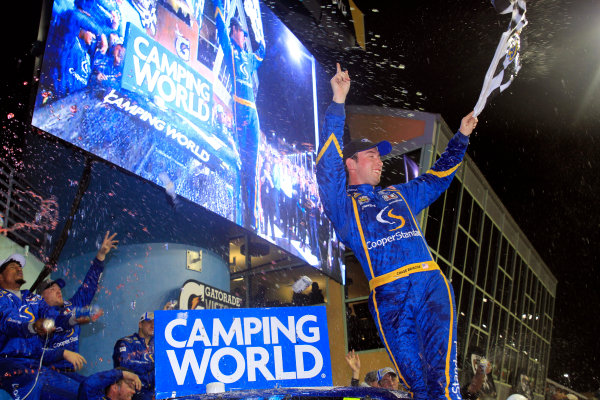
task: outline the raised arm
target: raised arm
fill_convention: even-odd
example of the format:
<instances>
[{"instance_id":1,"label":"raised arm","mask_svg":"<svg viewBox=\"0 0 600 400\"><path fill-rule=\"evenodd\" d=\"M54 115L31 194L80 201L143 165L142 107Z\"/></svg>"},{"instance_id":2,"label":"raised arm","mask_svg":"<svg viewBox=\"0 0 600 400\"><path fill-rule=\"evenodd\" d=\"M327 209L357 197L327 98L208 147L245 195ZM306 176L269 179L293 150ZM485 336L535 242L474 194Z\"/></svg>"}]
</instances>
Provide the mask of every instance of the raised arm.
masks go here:
<instances>
[{"instance_id":1,"label":"raised arm","mask_svg":"<svg viewBox=\"0 0 600 400\"><path fill-rule=\"evenodd\" d=\"M96 293L101 275L104 269L104 261L108 253L113 249L117 248L118 241L115 240L116 232L111 235L108 230L105 234L103 241L97 254L81 285L73 296L69 301L75 306L82 307L90 305Z\"/></svg>"},{"instance_id":2,"label":"raised arm","mask_svg":"<svg viewBox=\"0 0 600 400\"><path fill-rule=\"evenodd\" d=\"M340 65L336 64L336 73L330 81L333 93L333 101L327 110L319 141L319 152L316 159L317 167L317 180L320 198L326 214L333 224L339 236L344 240L344 228L345 223L344 212L348 199L346 193L346 175L342 151L345 116L344 103L350 87L350 79L347 71L342 71Z\"/></svg>"},{"instance_id":3,"label":"raised arm","mask_svg":"<svg viewBox=\"0 0 600 400\"><path fill-rule=\"evenodd\" d=\"M469 136L473 131L477 124L478 120L473 115L473 111L462 118L460 129L449 142L445 150L440 157L428 171L404 185L393 186L401 189L406 193L406 199L413 212L417 214L436 200L449 186L456 172L463 160L469 141Z\"/></svg>"}]
</instances>

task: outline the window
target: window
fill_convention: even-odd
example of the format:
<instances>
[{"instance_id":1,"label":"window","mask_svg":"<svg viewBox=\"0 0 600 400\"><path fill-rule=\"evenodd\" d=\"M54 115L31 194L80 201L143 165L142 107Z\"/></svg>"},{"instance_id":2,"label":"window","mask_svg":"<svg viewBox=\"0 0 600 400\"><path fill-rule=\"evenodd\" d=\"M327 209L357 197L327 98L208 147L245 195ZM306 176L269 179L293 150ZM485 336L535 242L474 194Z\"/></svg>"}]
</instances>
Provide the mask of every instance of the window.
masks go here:
<instances>
[{"instance_id":1,"label":"window","mask_svg":"<svg viewBox=\"0 0 600 400\"><path fill-rule=\"evenodd\" d=\"M368 307L368 299L346 303L346 317L348 344L348 349L358 351L382 348L383 345L379 337L378 331Z\"/></svg>"},{"instance_id":2,"label":"window","mask_svg":"<svg viewBox=\"0 0 600 400\"><path fill-rule=\"evenodd\" d=\"M425 228L425 237L427 242L430 247L436 251L438 250L438 245L444 204L443 199L439 199L429 206L428 211L427 220Z\"/></svg>"},{"instance_id":3,"label":"window","mask_svg":"<svg viewBox=\"0 0 600 400\"><path fill-rule=\"evenodd\" d=\"M218 51L218 43L216 26L214 21L205 15L203 18L203 22L202 27L199 33L197 60L208 68L212 70Z\"/></svg>"},{"instance_id":4,"label":"window","mask_svg":"<svg viewBox=\"0 0 600 400\"><path fill-rule=\"evenodd\" d=\"M348 349L358 351L383 348L376 325L368 307L369 285L362 268L357 259L352 255L347 255L345 259L346 265L346 279L345 294L346 316L346 333Z\"/></svg>"},{"instance_id":5,"label":"window","mask_svg":"<svg viewBox=\"0 0 600 400\"><path fill-rule=\"evenodd\" d=\"M454 235L456 213L457 211L458 195L461 185L458 179L455 178L446 192L445 195L443 219L443 223L441 227L441 233L439 247L439 254L447 260L450 260Z\"/></svg>"},{"instance_id":6,"label":"window","mask_svg":"<svg viewBox=\"0 0 600 400\"><path fill-rule=\"evenodd\" d=\"M473 199L471 195L465 189L462 193L462 197L460 213L460 218L459 223L467 232L469 229L469 225L471 214L471 210Z\"/></svg>"},{"instance_id":7,"label":"window","mask_svg":"<svg viewBox=\"0 0 600 400\"><path fill-rule=\"evenodd\" d=\"M467 237L463 230L460 227L457 232L456 246L455 247L453 264L455 268L462 272L464 266L466 254L467 242Z\"/></svg>"},{"instance_id":8,"label":"window","mask_svg":"<svg viewBox=\"0 0 600 400\"><path fill-rule=\"evenodd\" d=\"M469 229L470 236L479 241L479 237L481 232L483 211L481 207L478 203L474 201L471 214L471 221Z\"/></svg>"},{"instance_id":9,"label":"window","mask_svg":"<svg viewBox=\"0 0 600 400\"><path fill-rule=\"evenodd\" d=\"M499 242L500 232L498 228L492 223L490 245L490 252L488 260L488 269L489 273L485 283L485 291L489 293L493 293L494 287L494 275L499 273L497 267L499 251Z\"/></svg>"},{"instance_id":10,"label":"window","mask_svg":"<svg viewBox=\"0 0 600 400\"><path fill-rule=\"evenodd\" d=\"M491 226L491 222L487 216L484 221L483 233L481 241L479 261L478 271L477 276L477 285L487 291L486 288L486 279L488 271L488 259L490 251ZM493 274L490 274L492 279L493 279Z\"/></svg>"},{"instance_id":11,"label":"window","mask_svg":"<svg viewBox=\"0 0 600 400\"><path fill-rule=\"evenodd\" d=\"M475 272L476 268L477 258L479 247L475 241L469 238L468 243L464 271L465 276L472 280L475 280Z\"/></svg>"}]
</instances>

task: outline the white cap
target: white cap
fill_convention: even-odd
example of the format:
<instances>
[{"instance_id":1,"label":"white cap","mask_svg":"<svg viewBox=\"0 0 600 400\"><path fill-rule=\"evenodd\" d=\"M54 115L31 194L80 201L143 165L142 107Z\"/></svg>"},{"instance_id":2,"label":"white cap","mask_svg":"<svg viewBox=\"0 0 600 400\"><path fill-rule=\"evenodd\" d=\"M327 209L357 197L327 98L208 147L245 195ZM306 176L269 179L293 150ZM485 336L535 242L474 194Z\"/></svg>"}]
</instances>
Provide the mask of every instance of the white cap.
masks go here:
<instances>
[{"instance_id":1,"label":"white cap","mask_svg":"<svg viewBox=\"0 0 600 400\"><path fill-rule=\"evenodd\" d=\"M154 320L154 312L144 312L140 317L140 322L152 320Z\"/></svg>"},{"instance_id":2,"label":"white cap","mask_svg":"<svg viewBox=\"0 0 600 400\"><path fill-rule=\"evenodd\" d=\"M0 265L8 264L9 261L13 261L19 263L23 269L25 267L26 263L25 257L21 254L15 253L6 258Z\"/></svg>"}]
</instances>

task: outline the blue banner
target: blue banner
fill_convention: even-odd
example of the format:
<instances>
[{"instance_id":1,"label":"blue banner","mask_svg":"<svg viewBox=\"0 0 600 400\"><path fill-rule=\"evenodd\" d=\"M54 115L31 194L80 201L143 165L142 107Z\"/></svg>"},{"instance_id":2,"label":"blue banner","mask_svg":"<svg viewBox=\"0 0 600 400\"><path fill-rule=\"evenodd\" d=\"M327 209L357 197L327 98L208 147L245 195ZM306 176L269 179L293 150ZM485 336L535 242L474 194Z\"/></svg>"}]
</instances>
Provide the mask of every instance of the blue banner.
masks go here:
<instances>
[{"instance_id":1,"label":"blue banner","mask_svg":"<svg viewBox=\"0 0 600 400\"><path fill-rule=\"evenodd\" d=\"M286 387L332 386L330 354L325 306L306 307L255 308L181 311L156 311L155 316L155 355L156 399L205 393L207 383L222 382L227 390Z\"/></svg>"},{"instance_id":2,"label":"blue banner","mask_svg":"<svg viewBox=\"0 0 600 400\"><path fill-rule=\"evenodd\" d=\"M125 52L122 82L122 88L142 94L177 112L197 126L208 132L212 129L211 125L212 111L212 84L204 77L191 68L183 61L147 35L143 31L132 24L128 24L125 39L127 48L133 50Z\"/></svg>"}]
</instances>

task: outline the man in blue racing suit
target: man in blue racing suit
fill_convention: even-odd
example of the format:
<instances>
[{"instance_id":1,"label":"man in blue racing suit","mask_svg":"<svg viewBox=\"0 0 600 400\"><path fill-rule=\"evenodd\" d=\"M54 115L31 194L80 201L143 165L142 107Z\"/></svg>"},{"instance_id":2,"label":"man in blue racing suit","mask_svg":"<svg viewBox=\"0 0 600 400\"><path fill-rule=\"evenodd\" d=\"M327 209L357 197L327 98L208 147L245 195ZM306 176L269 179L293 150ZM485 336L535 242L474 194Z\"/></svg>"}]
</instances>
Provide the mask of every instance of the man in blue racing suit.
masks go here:
<instances>
[{"instance_id":1,"label":"man in blue racing suit","mask_svg":"<svg viewBox=\"0 0 600 400\"><path fill-rule=\"evenodd\" d=\"M142 385L141 391L133 397L137 400L150 400L154 399L155 386L154 359L154 312L145 312L140 318L138 332L120 339L116 343L114 347L113 358L114 368L122 367L132 371L138 375L141 381Z\"/></svg>"},{"instance_id":2,"label":"man in blue racing suit","mask_svg":"<svg viewBox=\"0 0 600 400\"><path fill-rule=\"evenodd\" d=\"M65 286L65 282L61 279L53 280L47 279L40 284L36 290L37 294L41 295L45 302L63 315L70 314L74 308L81 308L90 307L98 288L98 284L104 269L104 261L107 255L112 249L116 248L118 241L114 240L116 233L106 232L104 239L82 283L74 295L68 300L64 302L61 289ZM57 328L53 335L49 340L47 347L54 350L64 349L79 353L79 342L80 326L76 325L69 329L65 330L61 328ZM79 374L73 369L73 365L63 358L56 361L47 363L56 370L80 382L86 377ZM93 319L98 315L92 315Z\"/></svg>"},{"instance_id":3,"label":"man in blue racing suit","mask_svg":"<svg viewBox=\"0 0 600 400\"><path fill-rule=\"evenodd\" d=\"M456 360L456 322L453 290L430 253L416 218L417 214L427 207L447 189L464 156L470 135L478 121L471 113L462 119L460 130L450 141L444 153L429 171L405 184L393 185L383 189L378 186L382 169L381 155L391 152L391 144L386 141L375 144L365 139L352 141L341 148L345 117L344 104L350 85L348 71L341 71L338 63L336 75L332 78L333 100L326 113L317 160L317 176L321 199L326 213L344 244L353 250L370 283L369 307L380 334L402 383L415 399L460 399ZM348 187L345 168L348 174Z\"/></svg>"},{"instance_id":4,"label":"man in blue racing suit","mask_svg":"<svg viewBox=\"0 0 600 400\"><path fill-rule=\"evenodd\" d=\"M223 59L232 75L232 101L235 119L235 126L240 153L242 174L241 181L243 226L255 230L256 226L257 204L257 164L260 135L259 119L255 102L253 75L261 64L265 55L265 43L260 43L256 52L246 50L247 33L237 18L233 17L229 22L229 35L226 25L222 0L215 0L215 17L219 42L224 54Z\"/></svg>"}]
</instances>

